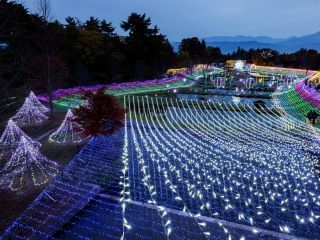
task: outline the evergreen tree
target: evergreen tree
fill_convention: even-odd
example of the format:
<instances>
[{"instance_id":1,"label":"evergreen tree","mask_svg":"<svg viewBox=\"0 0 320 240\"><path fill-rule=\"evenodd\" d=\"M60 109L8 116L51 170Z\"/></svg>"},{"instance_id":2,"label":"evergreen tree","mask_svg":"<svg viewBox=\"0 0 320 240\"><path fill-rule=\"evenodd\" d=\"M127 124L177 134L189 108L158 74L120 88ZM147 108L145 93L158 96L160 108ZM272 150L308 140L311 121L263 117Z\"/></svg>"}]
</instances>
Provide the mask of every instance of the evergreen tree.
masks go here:
<instances>
[{"instance_id":1,"label":"evergreen tree","mask_svg":"<svg viewBox=\"0 0 320 240\"><path fill-rule=\"evenodd\" d=\"M29 98L26 98L24 104L12 118L18 125L25 126L29 126L36 125L42 123L49 118L35 106L34 105L30 100Z\"/></svg>"},{"instance_id":2,"label":"evergreen tree","mask_svg":"<svg viewBox=\"0 0 320 240\"><path fill-rule=\"evenodd\" d=\"M49 109L44 106L38 99L34 93L35 92L31 91L28 97L33 105L37 108L38 108L40 112L45 113L49 112Z\"/></svg>"},{"instance_id":3,"label":"evergreen tree","mask_svg":"<svg viewBox=\"0 0 320 240\"><path fill-rule=\"evenodd\" d=\"M69 109L64 120L63 121L60 127L55 132L50 135L49 140L56 143L61 144L73 144L81 142L83 140L83 136L80 132L82 128L75 122L74 121L74 116L71 110Z\"/></svg>"},{"instance_id":4,"label":"evergreen tree","mask_svg":"<svg viewBox=\"0 0 320 240\"><path fill-rule=\"evenodd\" d=\"M179 53L180 55L186 53L190 56L191 59L193 64L204 63L204 62L206 58L206 45L204 41L202 40L201 42L197 37L193 37L191 38L187 38L182 40L181 44L179 46Z\"/></svg>"},{"instance_id":5,"label":"evergreen tree","mask_svg":"<svg viewBox=\"0 0 320 240\"><path fill-rule=\"evenodd\" d=\"M125 51L128 68L126 74L127 78L143 79L152 77L158 75L162 72L165 72L165 68L168 66L170 61L173 57L173 50L166 37L167 36L161 34L157 26L151 27L151 19L147 18L145 14L132 13L128 18L127 21L123 21L121 24L122 29L126 32L128 32L128 37L125 38Z\"/></svg>"}]
</instances>

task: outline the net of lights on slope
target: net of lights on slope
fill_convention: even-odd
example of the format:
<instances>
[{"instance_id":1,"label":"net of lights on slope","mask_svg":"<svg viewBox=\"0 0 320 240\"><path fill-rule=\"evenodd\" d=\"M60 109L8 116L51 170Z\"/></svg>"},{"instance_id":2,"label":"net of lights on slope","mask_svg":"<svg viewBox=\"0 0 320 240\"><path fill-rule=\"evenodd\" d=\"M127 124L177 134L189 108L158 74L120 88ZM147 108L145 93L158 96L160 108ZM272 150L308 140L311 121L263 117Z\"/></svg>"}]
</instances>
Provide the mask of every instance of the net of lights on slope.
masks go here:
<instances>
[{"instance_id":1,"label":"net of lights on slope","mask_svg":"<svg viewBox=\"0 0 320 240\"><path fill-rule=\"evenodd\" d=\"M44 113L44 114L49 112L49 109L42 104L36 96L33 91L31 91L28 97L33 104L40 112Z\"/></svg>"},{"instance_id":2,"label":"net of lights on slope","mask_svg":"<svg viewBox=\"0 0 320 240\"><path fill-rule=\"evenodd\" d=\"M144 201L154 205L162 218L163 225L168 238L174 230L171 226L171 221L167 217L167 208L180 210L195 220L199 227L199 233L208 238L212 235L205 222L201 220L203 216L238 223L248 226L253 235L258 236L268 230L285 239L295 236L300 237L319 238L320 200L319 178L315 175L313 163L319 153L318 146L319 131L289 116L279 117L266 107L262 109L239 111L240 106L196 101L187 101L159 98L147 98L127 97L129 109L123 157L123 189L122 194L124 234L133 229L125 217L126 202L131 200ZM228 225L220 221L219 224L228 239L245 239L245 236L240 236ZM247 109L252 109L248 106L241 106ZM167 109L162 114L160 109ZM144 121L136 120L143 117ZM145 199L140 196L150 196Z\"/></svg>"},{"instance_id":3,"label":"net of lights on slope","mask_svg":"<svg viewBox=\"0 0 320 240\"><path fill-rule=\"evenodd\" d=\"M53 133L49 136L49 141L60 144L72 144L79 143L83 140L83 136L82 135L79 131L80 130L80 126L72 120L75 118L71 110L69 109L62 123L58 129Z\"/></svg>"},{"instance_id":4,"label":"net of lights on slope","mask_svg":"<svg viewBox=\"0 0 320 240\"><path fill-rule=\"evenodd\" d=\"M29 126L36 125L42 123L49 118L44 114L44 113L39 110L39 108L34 105L28 97L27 97L23 105L18 111L12 118L18 125L23 126Z\"/></svg>"},{"instance_id":5,"label":"net of lights on slope","mask_svg":"<svg viewBox=\"0 0 320 240\"><path fill-rule=\"evenodd\" d=\"M111 167L117 157L121 155L121 148L115 147L123 144L123 135L121 130L120 135L105 137L92 138L76 157L67 164L62 173L57 176L50 184L28 208L3 235L4 238L33 238L38 239L45 238L47 239L52 238L52 234L65 229L63 226L70 218L83 220L82 216L74 215L79 211L88 209L83 207L89 202L93 204L90 200L96 196L99 191L98 185L102 186L104 182L109 183L106 177L115 173L114 167ZM86 233L95 229L86 222L82 222L80 227L86 232L72 231L68 231L72 239L86 239ZM119 237L112 237L119 240L120 236L116 228L110 224L109 219L107 219L108 223L105 227L108 229L107 234L98 232L100 238L109 239L112 233ZM96 219L90 219L90 223L97 223ZM101 210L96 214L103 217ZM109 210L113 213L115 208ZM112 205L117 205L117 203L112 203ZM121 212L116 216L121 216ZM94 233L96 237L97 232Z\"/></svg>"},{"instance_id":6,"label":"net of lights on slope","mask_svg":"<svg viewBox=\"0 0 320 240\"><path fill-rule=\"evenodd\" d=\"M304 69L285 68L273 67L263 66L259 66L252 64L248 64L248 66L251 72L270 73L274 74L275 75L279 75L283 76L290 75L296 75L300 77L311 76L317 73L316 71L308 71Z\"/></svg>"},{"instance_id":7,"label":"net of lights on slope","mask_svg":"<svg viewBox=\"0 0 320 240\"><path fill-rule=\"evenodd\" d=\"M49 160L44 156L40 152L39 148L35 146L28 140L23 136L22 136L18 147L14 153L11 158L7 163L2 170L2 173L0 186L3 188L9 188L14 191L21 190L25 190L33 186L39 186L45 184L50 179L58 173L58 164L54 162Z\"/></svg>"},{"instance_id":8,"label":"net of lights on slope","mask_svg":"<svg viewBox=\"0 0 320 240\"><path fill-rule=\"evenodd\" d=\"M279 108L288 115L300 120L301 121L306 121L307 115L309 112L313 110L319 113L320 112L319 107L319 102L320 94L316 93L315 89L306 86L305 79L301 79L296 83L292 83L287 86L283 85L278 88L276 92L272 93L274 105Z\"/></svg>"}]
</instances>

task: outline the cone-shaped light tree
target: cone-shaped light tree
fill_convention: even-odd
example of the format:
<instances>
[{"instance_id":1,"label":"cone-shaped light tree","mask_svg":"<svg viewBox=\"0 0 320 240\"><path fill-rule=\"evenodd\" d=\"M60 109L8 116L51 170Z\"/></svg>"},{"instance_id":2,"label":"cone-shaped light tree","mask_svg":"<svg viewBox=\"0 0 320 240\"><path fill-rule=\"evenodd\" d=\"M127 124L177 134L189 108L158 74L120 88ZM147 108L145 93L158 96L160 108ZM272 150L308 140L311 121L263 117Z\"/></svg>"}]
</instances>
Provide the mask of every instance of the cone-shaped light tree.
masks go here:
<instances>
[{"instance_id":1,"label":"cone-shaped light tree","mask_svg":"<svg viewBox=\"0 0 320 240\"><path fill-rule=\"evenodd\" d=\"M24 132L20 129L14 121L10 119L7 124L3 133L0 138L0 146L3 147L17 147L20 142L22 137L23 137L31 143L37 146L40 146L40 143L37 141L33 140Z\"/></svg>"},{"instance_id":2,"label":"cone-shaped light tree","mask_svg":"<svg viewBox=\"0 0 320 240\"><path fill-rule=\"evenodd\" d=\"M20 142L22 137L25 137L29 142L33 144L37 147L39 147L42 145L38 142L33 140L28 136L17 126L15 122L10 119L7 124L3 133L0 138L0 169L2 169L5 164L11 157L14 151L18 146L19 142Z\"/></svg>"},{"instance_id":3,"label":"cone-shaped light tree","mask_svg":"<svg viewBox=\"0 0 320 240\"><path fill-rule=\"evenodd\" d=\"M21 190L26 190L34 186L38 186L42 185L46 183L54 176L58 173L58 164L54 162L49 160L44 156L40 153L39 149L32 144L24 137L22 137L18 147L14 153L11 158L3 168L0 182L1 184L1 188L9 188L14 191Z\"/></svg>"},{"instance_id":4,"label":"cone-shaped light tree","mask_svg":"<svg viewBox=\"0 0 320 240\"><path fill-rule=\"evenodd\" d=\"M44 122L44 121L49 118L43 113L33 104L29 98L26 98L26 99L23 105L20 109L15 116L12 117L12 118L18 125L23 126L30 126L38 124Z\"/></svg>"},{"instance_id":5,"label":"cone-shaped light tree","mask_svg":"<svg viewBox=\"0 0 320 240\"><path fill-rule=\"evenodd\" d=\"M33 91L31 91L28 97L35 107L38 108L39 111L43 113L48 113L50 110L42 104L36 96Z\"/></svg>"},{"instance_id":6,"label":"cone-shaped light tree","mask_svg":"<svg viewBox=\"0 0 320 240\"><path fill-rule=\"evenodd\" d=\"M81 132L80 133L81 127L78 123L77 123L72 120L74 120L74 116L71 110L69 109L65 117L65 118L59 128L55 132L50 135L49 140L52 142L60 144L73 144L81 142L83 140L83 136Z\"/></svg>"}]
</instances>

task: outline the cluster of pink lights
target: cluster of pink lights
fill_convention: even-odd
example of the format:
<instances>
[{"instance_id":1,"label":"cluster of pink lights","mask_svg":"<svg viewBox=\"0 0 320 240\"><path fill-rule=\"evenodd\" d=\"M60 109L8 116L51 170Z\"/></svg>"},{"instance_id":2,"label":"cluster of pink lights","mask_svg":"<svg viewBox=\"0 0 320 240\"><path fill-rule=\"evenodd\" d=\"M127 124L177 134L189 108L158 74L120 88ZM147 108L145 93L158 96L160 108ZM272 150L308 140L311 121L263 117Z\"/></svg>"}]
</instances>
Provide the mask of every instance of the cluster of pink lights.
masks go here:
<instances>
[{"instance_id":1,"label":"cluster of pink lights","mask_svg":"<svg viewBox=\"0 0 320 240\"><path fill-rule=\"evenodd\" d=\"M310 87L306 85L304 81L302 81L297 84L296 83L295 89L296 93L304 100L309 102L311 104L316 108L320 109L320 94L314 87Z\"/></svg>"}]
</instances>

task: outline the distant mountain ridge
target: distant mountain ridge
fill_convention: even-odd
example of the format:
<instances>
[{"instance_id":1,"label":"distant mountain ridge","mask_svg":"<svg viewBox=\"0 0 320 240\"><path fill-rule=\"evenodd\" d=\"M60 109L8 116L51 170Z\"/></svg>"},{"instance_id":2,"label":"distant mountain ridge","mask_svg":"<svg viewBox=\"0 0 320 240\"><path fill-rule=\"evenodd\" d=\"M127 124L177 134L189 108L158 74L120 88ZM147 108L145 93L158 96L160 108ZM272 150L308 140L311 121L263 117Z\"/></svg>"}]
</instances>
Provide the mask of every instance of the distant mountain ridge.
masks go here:
<instances>
[{"instance_id":1,"label":"distant mountain ridge","mask_svg":"<svg viewBox=\"0 0 320 240\"><path fill-rule=\"evenodd\" d=\"M280 42L285 40L287 39L276 39L266 36L260 36L256 37L240 35L236 35L238 36L220 36L210 37L203 39L207 42L252 42L271 43L275 43Z\"/></svg>"},{"instance_id":2,"label":"distant mountain ridge","mask_svg":"<svg viewBox=\"0 0 320 240\"><path fill-rule=\"evenodd\" d=\"M260 48L270 48L281 52L291 53L300 50L301 48L312 49L320 51L320 30L319 32L312 34L300 37L292 37L284 39L279 39L273 38L266 36L261 36L255 37L239 35L234 37L230 36L216 36L204 38L207 46L219 47L223 53L231 53L236 50L240 47L246 50L251 48L255 49ZM178 47L181 42L170 42L175 50L178 51Z\"/></svg>"}]
</instances>

